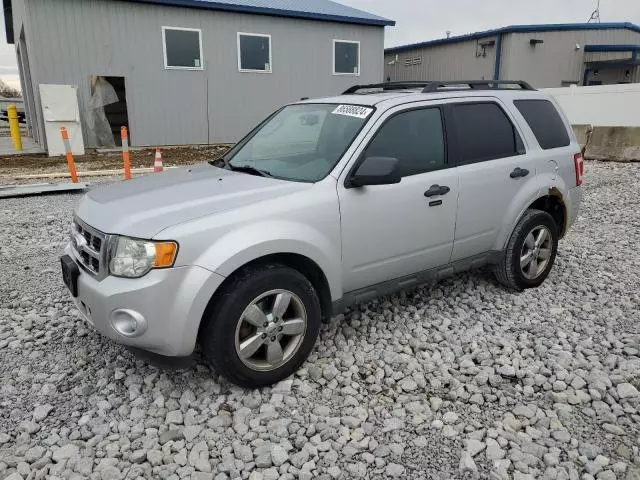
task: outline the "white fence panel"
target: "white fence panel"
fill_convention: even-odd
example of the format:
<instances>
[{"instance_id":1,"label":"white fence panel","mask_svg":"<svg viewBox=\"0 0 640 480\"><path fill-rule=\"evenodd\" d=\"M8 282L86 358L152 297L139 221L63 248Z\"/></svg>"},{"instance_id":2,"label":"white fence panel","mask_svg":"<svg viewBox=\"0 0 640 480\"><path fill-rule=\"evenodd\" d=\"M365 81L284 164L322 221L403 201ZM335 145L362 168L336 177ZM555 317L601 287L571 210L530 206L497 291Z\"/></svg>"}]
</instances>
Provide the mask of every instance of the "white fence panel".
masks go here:
<instances>
[{"instance_id":1,"label":"white fence panel","mask_svg":"<svg viewBox=\"0 0 640 480\"><path fill-rule=\"evenodd\" d=\"M595 126L640 127L640 84L623 84L617 85L592 86L544 89L542 90L554 96L573 125L588 124Z\"/></svg>"}]
</instances>

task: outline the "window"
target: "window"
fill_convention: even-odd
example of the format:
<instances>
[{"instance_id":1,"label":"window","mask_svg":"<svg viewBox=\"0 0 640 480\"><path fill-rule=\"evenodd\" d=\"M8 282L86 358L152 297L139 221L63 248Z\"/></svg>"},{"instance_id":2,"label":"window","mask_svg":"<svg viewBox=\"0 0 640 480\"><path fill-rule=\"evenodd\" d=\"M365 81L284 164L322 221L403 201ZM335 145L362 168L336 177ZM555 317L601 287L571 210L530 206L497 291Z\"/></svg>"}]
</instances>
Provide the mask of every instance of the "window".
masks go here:
<instances>
[{"instance_id":1,"label":"window","mask_svg":"<svg viewBox=\"0 0 640 480\"><path fill-rule=\"evenodd\" d=\"M242 33L238 32L238 68L240 72L247 72L268 73L272 73L271 46L271 35Z\"/></svg>"},{"instance_id":2,"label":"window","mask_svg":"<svg viewBox=\"0 0 640 480\"><path fill-rule=\"evenodd\" d=\"M353 105L319 104L294 104L283 108L269 118L230 151L226 158L231 167L252 167L276 178L305 182L315 182L327 176L353 141L374 111L373 107Z\"/></svg>"},{"instance_id":3,"label":"window","mask_svg":"<svg viewBox=\"0 0 640 480\"><path fill-rule=\"evenodd\" d=\"M545 150L550 149L568 146L571 141L565 125L553 104L547 100L515 100L514 104L523 116L531 128L540 146Z\"/></svg>"},{"instance_id":4,"label":"window","mask_svg":"<svg viewBox=\"0 0 640 480\"><path fill-rule=\"evenodd\" d=\"M164 62L165 68L170 69L203 70L201 30L173 27L162 27L164 56Z\"/></svg>"},{"instance_id":5,"label":"window","mask_svg":"<svg viewBox=\"0 0 640 480\"><path fill-rule=\"evenodd\" d=\"M437 108L411 110L398 114L390 118L379 130L366 150L365 156L393 157L398 159L400 171L403 177L414 175L444 168L446 164L446 160L443 125L441 111Z\"/></svg>"},{"instance_id":6,"label":"window","mask_svg":"<svg viewBox=\"0 0 640 480\"><path fill-rule=\"evenodd\" d=\"M333 75L360 75L360 42L343 40L334 40L333 43Z\"/></svg>"},{"instance_id":7,"label":"window","mask_svg":"<svg viewBox=\"0 0 640 480\"><path fill-rule=\"evenodd\" d=\"M522 142L512 123L505 113L496 103L459 104L452 105L452 113L457 135L456 147L458 155L458 164L463 165L513 156L524 153Z\"/></svg>"}]
</instances>

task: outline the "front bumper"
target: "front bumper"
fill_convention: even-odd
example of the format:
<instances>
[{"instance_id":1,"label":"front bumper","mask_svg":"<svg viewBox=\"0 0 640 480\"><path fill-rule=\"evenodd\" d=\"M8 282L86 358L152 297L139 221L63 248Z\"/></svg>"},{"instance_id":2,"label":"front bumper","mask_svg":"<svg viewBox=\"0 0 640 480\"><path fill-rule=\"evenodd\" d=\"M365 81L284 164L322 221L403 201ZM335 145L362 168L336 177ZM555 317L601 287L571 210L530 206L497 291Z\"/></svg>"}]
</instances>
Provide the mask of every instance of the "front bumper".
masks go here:
<instances>
[{"instance_id":1,"label":"front bumper","mask_svg":"<svg viewBox=\"0 0 640 480\"><path fill-rule=\"evenodd\" d=\"M201 320L207 305L213 294L225 278L199 266L187 266L165 269L153 270L141 278L131 279L108 276L100 281L81 269L77 284L77 297L73 298L76 305L87 321L102 334L118 343L164 356L175 357L184 357L193 353ZM115 329L118 323L129 315L139 320L142 326L138 331L121 333L126 329ZM65 253L73 257L70 247L66 247Z\"/></svg>"}]
</instances>

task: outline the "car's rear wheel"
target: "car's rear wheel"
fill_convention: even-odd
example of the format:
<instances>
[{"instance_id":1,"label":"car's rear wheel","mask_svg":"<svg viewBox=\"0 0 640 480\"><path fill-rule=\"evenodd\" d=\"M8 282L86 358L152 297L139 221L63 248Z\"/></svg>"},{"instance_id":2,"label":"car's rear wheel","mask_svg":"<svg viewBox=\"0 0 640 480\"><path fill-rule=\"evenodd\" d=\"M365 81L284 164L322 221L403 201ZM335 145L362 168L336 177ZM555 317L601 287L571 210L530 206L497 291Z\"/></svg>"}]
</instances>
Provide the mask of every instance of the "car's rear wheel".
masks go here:
<instances>
[{"instance_id":1,"label":"car's rear wheel","mask_svg":"<svg viewBox=\"0 0 640 480\"><path fill-rule=\"evenodd\" d=\"M204 354L214 369L233 383L244 387L255 388L280 381L295 372L309 355L317 339L321 322L321 311L319 299L310 281L298 271L279 264L269 264L245 269L235 276L215 299L201 332L200 340Z\"/></svg>"},{"instance_id":2,"label":"car's rear wheel","mask_svg":"<svg viewBox=\"0 0 640 480\"><path fill-rule=\"evenodd\" d=\"M495 267L494 272L497 279L500 283L511 289L518 290L537 287L547 278L553 266L557 251L558 243L558 229L551 215L543 211L531 209L526 211L517 224L506 247L505 254L500 264Z\"/></svg>"}]
</instances>

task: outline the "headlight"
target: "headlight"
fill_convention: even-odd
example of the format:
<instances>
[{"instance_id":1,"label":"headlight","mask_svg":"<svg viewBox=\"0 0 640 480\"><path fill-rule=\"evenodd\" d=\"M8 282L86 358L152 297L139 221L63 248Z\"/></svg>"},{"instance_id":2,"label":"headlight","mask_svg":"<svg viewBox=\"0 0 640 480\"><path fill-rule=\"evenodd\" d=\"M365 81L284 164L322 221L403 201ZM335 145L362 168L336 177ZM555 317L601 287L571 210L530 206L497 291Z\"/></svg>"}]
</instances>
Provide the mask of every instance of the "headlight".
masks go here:
<instances>
[{"instance_id":1,"label":"headlight","mask_svg":"<svg viewBox=\"0 0 640 480\"><path fill-rule=\"evenodd\" d=\"M173 266L178 248L177 243L173 242L157 242L137 239L121 236L116 238L116 244L113 250L109 264L110 274L117 276L131 278L136 278L141 277L148 273L152 268L165 268Z\"/></svg>"}]
</instances>

